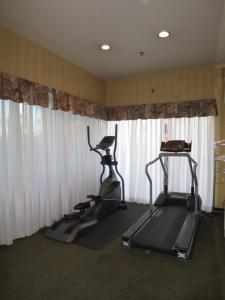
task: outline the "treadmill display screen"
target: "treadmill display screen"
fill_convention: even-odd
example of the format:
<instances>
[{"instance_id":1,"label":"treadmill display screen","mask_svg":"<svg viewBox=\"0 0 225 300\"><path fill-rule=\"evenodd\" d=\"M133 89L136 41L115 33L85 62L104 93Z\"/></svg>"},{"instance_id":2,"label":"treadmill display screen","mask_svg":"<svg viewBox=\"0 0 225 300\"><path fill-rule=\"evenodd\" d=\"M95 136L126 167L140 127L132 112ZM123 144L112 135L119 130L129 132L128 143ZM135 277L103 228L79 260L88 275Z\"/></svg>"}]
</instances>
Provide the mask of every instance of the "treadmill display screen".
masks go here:
<instances>
[{"instance_id":1,"label":"treadmill display screen","mask_svg":"<svg viewBox=\"0 0 225 300\"><path fill-rule=\"evenodd\" d=\"M163 142L161 144L160 150L164 152L191 152L191 143L187 143L186 141L182 140L169 140L171 141Z\"/></svg>"}]
</instances>

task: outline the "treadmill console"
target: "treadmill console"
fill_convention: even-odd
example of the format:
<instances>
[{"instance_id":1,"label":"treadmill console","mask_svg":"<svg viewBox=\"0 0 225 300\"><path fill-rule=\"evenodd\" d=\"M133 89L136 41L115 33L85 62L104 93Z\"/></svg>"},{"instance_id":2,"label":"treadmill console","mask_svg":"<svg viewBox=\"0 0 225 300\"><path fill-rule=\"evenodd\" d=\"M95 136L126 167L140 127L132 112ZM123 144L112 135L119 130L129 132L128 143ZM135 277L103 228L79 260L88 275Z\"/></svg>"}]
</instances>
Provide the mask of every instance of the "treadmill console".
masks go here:
<instances>
[{"instance_id":1,"label":"treadmill console","mask_svg":"<svg viewBox=\"0 0 225 300\"><path fill-rule=\"evenodd\" d=\"M160 151L167 152L191 152L191 143L187 143L186 141L182 140L172 140L165 142L161 142L161 144Z\"/></svg>"}]
</instances>

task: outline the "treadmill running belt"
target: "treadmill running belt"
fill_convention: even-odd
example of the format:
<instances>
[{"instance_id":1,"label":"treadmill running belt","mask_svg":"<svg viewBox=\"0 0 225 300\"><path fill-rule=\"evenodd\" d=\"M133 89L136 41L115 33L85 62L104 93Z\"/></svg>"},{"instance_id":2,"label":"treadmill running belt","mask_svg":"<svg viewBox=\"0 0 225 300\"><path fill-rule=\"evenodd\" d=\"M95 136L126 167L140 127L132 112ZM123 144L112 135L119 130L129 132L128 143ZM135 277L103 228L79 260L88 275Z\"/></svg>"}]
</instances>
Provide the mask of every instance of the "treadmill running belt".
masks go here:
<instances>
[{"instance_id":1,"label":"treadmill running belt","mask_svg":"<svg viewBox=\"0 0 225 300\"><path fill-rule=\"evenodd\" d=\"M185 207L177 206L166 206L164 207L160 207L156 212L154 216L146 223L144 227L139 230L133 238L132 243L133 244L139 247L161 251L169 252L173 251L173 247L176 241L178 235L188 212L188 211Z\"/></svg>"}]
</instances>

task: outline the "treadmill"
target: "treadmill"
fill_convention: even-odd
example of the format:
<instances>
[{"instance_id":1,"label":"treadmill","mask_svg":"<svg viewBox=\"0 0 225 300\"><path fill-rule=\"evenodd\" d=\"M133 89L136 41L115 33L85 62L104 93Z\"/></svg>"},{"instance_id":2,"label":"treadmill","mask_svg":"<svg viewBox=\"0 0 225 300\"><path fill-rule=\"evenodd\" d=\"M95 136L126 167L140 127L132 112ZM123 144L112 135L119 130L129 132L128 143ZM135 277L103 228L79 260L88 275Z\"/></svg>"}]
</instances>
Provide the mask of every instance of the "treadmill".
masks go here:
<instances>
[{"instance_id":1,"label":"treadmill","mask_svg":"<svg viewBox=\"0 0 225 300\"><path fill-rule=\"evenodd\" d=\"M145 170L150 186L150 204L149 208L122 236L122 245L126 247L136 247L160 252L166 254L170 254L182 259L187 259L189 258L200 220L201 206L202 201L198 193L198 183L196 174L197 162L190 156L191 148L191 143L188 143L182 140L174 140L161 143L160 153L158 157L146 165ZM191 189L191 193L168 192L168 159L171 157L184 157L188 159L192 180ZM164 175L164 191L159 194L154 204L152 200L152 180L149 173L149 167L158 161L160 162Z\"/></svg>"}]
</instances>

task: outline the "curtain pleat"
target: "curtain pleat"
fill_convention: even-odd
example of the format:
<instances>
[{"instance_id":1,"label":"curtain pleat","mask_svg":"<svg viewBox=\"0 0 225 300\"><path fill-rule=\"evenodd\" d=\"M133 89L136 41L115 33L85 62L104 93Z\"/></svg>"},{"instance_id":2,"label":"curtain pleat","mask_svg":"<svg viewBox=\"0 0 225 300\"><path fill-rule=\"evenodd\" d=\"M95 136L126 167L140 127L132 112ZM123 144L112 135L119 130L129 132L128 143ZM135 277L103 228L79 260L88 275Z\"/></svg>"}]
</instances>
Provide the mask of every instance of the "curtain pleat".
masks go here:
<instances>
[{"instance_id":1,"label":"curtain pleat","mask_svg":"<svg viewBox=\"0 0 225 300\"><path fill-rule=\"evenodd\" d=\"M145 166L147 162L154 159L158 155L161 141L163 138L163 134L161 126L162 121L159 119L154 120L145 120L123 121L117 122L119 130L118 147L118 156L119 168L123 174L125 179L125 185L126 199L129 201L143 203L149 203L149 186L147 178L145 174ZM151 169L152 179L155 183L153 187L153 199L159 194L162 181L162 172L159 164L154 164ZM109 133L113 134L115 122L109 122Z\"/></svg>"},{"instance_id":2,"label":"curtain pleat","mask_svg":"<svg viewBox=\"0 0 225 300\"><path fill-rule=\"evenodd\" d=\"M210 212L212 208L213 190L214 162L214 117L208 117L200 118L196 117L194 118L168 119L166 122L168 127L169 139L184 140L192 142L192 148L191 155L196 162L198 163L197 172L199 188L199 193L202 199L202 209L205 211ZM187 159L183 158L170 158L169 165L169 189L178 191L179 192L190 192L191 182L191 175Z\"/></svg>"}]
</instances>

